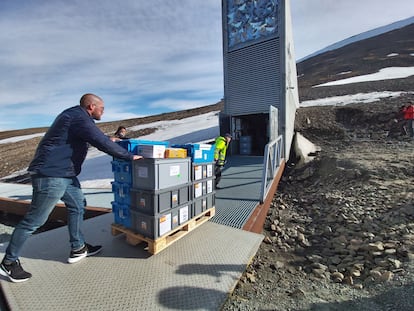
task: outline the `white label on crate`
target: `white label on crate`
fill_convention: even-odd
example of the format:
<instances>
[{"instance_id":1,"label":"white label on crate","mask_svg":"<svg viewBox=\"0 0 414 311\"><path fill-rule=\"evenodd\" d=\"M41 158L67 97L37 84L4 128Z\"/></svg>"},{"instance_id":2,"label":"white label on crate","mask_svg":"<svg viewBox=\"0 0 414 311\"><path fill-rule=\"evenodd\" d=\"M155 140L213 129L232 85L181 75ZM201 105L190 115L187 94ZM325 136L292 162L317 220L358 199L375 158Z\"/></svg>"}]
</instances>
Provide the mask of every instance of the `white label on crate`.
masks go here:
<instances>
[{"instance_id":1,"label":"white label on crate","mask_svg":"<svg viewBox=\"0 0 414 311\"><path fill-rule=\"evenodd\" d=\"M207 183L207 193L211 193L213 190L213 184L212 180L208 180Z\"/></svg>"},{"instance_id":2,"label":"white label on crate","mask_svg":"<svg viewBox=\"0 0 414 311\"><path fill-rule=\"evenodd\" d=\"M213 145L207 144L199 144L199 148L203 150L211 150L212 146Z\"/></svg>"},{"instance_id":3,"label":"white label on crate","mask_svg":"<svg viewBox=\"0 0 414 311\"><path fill-rule=\"evenodd\" d=\"M138 167L138 177L143 178L148 178L148 168L146 167L140 167L142 166Z\"/></svg>"},{"instance_id":4,"label":"white label on crate","mask_svg":"<svg viewBox=\"0 0 414 311\"><path fill-rule=\"evenodd\" d=\"M181 224L185 222L189 219L188 206L185 206L179 209L179 223Z\"/></svg>"},{"instance_id":5,"label":"white label on crate","mask_svg":"<svg viewBox=\"0 0 414 311\"><path fill-rule=\"evenodd\" d=\"M194 153L194 158L197 159L202 159L202 150L198 149L200 150L195 150Z\"/></svg>"},{"instance_id":6,"label":"white label on crate","mask_svg":"<svg viewBox=\"0 0 414 311\"><path fill-rule=\"evenodd\" d=\"M171 166L170 169L170 176L179 176L180 174L180 166L178 165L173 165L175 166Z\"/></svg>"},{"instance_id":7,"label":"white label on crate","mask_svg":"<svg viewBox=\"0 0 414 311\"><path fill-rule=\"evenodd\" d=\"M208 165L207 166L207 177L212 177L213 175L213 166L214 165L210 164Z\"/></svg>"},{"instance_id":8,"label":"white label on crate","mask_svg":"<svg viewBox=\"0 0 414 311\"><path fill-rule=\"evenodd\" d=\"M146 206L146 202L144 198L141 198L139 202L139 206L141 207L145 207Z\"/></svg>"},{"instance_id":9,"label":"white label on crate","mask_svg":"<svg viewBox=\"0 0 414 311\"><path fill-rule=\"evenodd\" d=\"M195 174L194 179L197 180L202 179L202 166L194 166L194 176Z\"/></svg>"},{"instance_id":10,"label":"white label on crate","mask_svg":"<svg viewBox=\"0 0 414 311\"><path fill-rule=\"evenodd\" d=\"M195 183L194 186L194 195L196 198L202 196L202 183Z\"/></svg>"},{"instance_id":11,"label":"white label on crate","mask_svg":"<svg viewBox=\"0 0 414 311\"><path fill-rule=\"evenodd\" d=\"M159 234L160 236L166 233L171 230L171 213L159 217Z\"/></svg>"}]
</instances>

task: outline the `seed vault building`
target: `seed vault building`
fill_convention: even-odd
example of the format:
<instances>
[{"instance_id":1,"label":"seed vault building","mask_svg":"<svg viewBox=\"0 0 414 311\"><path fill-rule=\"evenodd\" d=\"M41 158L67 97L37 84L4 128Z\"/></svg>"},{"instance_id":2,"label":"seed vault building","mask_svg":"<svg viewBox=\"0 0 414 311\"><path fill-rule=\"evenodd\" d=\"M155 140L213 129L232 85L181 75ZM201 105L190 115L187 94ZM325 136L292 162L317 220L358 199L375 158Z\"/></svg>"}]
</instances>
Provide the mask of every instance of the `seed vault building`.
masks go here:
<instances>
[{"instance_id":1,"label":"seed vault building","mask_svg":"<svg viewBox=\"0 0 414 311\"><path fill-rule=\"evenodd\" d=\"M265 145L275 140L280 134L283 138L284 158L288 158L293 137L295 113L299 103L298 98L297 78L293 44L289 0L222 0L224 87L224 109L220 117L220 133L231 132L234 138L231 147L231 153L245 155L263 155Z\"/></svg>"}]
</instances>

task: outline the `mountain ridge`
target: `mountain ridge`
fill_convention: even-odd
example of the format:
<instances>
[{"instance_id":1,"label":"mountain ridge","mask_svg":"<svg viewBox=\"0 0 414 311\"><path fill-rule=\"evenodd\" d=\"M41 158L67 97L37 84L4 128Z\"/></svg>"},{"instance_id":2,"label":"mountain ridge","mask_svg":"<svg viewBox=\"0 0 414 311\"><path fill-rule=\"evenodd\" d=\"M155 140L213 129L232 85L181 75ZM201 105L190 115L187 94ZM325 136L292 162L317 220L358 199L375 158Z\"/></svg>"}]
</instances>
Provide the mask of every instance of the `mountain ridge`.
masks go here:
<instances>
[{"instance_id":1,"label":"mountain ridge","mask_svg":"<svg viewBox=\"0 0 414 311\"><path fill-rule=\"evenodd\" d=\"M392 23L387 25L378 27L359 34L354 35L343 40L339 41L319 50L308 55L296 61L299 62L298 63L307 59L326 52L328 51L337 49L349 44L366 39L397 29L402 28L413 23L414 23L414 16L398 21Z\"/></svg>"}]
</instances>

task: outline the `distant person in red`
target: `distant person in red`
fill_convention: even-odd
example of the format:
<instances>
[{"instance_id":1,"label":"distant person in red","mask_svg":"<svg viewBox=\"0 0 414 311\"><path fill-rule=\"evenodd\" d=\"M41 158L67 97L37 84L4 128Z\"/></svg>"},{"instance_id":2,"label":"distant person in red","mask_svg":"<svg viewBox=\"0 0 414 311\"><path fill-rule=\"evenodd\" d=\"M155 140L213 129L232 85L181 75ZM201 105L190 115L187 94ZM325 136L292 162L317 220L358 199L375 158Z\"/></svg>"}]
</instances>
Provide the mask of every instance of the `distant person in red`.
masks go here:
<instances>
[{"instance_id":1,"label":"distant person in red","mask_svg":"<svg viewBox=\"0 0 414 311\"><path fill-rule=\"evenodd\" d=\"M405 108L403 111L404 113L404 119L406 123L407 132L412 139L414 139L414 105L410 102Z\"/></svg>"},{"instance_id":2,"label":"distant person in red","mask_svg":"<svg viewBox=\"0 0 414 311\"><path fill-rule=\"evenodd\" d=\"M396 122L401 136L406 136L407 134L406 120L404 118L405 112L407 107L404 105L402 106L401 106L398 112L397 118L395 120L395 124Z\"/></svg>"}]
</instances>

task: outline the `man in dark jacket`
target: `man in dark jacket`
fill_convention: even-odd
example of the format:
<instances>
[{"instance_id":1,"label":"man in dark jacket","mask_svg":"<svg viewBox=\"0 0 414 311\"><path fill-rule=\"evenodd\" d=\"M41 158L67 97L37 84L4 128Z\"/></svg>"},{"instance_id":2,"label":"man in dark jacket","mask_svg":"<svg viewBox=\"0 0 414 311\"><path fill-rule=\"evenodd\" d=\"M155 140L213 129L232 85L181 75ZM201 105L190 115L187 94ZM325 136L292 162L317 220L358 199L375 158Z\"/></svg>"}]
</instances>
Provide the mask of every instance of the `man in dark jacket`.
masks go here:
<instances>
[{"instance_id":1,"label":"man in dark jacket","mask_svg":"<svg viewBox=\"0 0 414 311\"><path fill-rule=\"evenodd\" d=\"M77 177L86 156L89 144L106 153L118 158L129 160L139 160L141 156L131 154L125 149L110 140L95 124L94 120L100 120L104 110L104 103L101 98L93 94L86 94L81 97L79 105L65 110L57 117L39 144L34 157L28 168L32 178L33 193L30 208L23 219L16 225L0 266L0 274L9 278L13 282L22 282L27 280L32 276L21 267L19 259L19 254L24 243L33 232L47 221L49 215L60 199L65 203L68 213L68 226L71 250L68 260L69 263L74 263L88 256L94 255L101 251L101 246L93 246L85 242L81 229L86 202Z\"/></svg>"}]
</instances>

